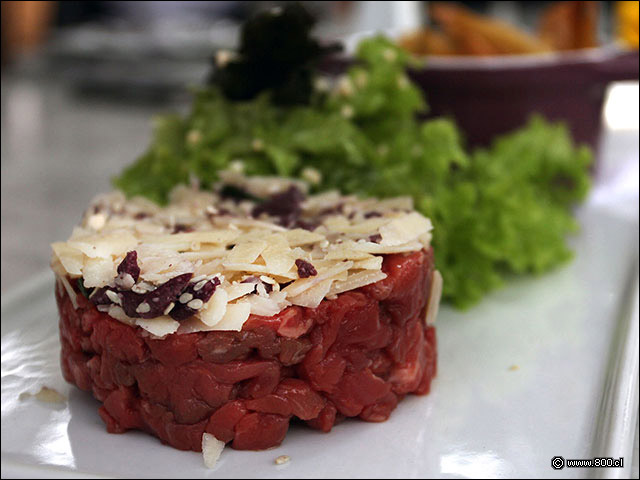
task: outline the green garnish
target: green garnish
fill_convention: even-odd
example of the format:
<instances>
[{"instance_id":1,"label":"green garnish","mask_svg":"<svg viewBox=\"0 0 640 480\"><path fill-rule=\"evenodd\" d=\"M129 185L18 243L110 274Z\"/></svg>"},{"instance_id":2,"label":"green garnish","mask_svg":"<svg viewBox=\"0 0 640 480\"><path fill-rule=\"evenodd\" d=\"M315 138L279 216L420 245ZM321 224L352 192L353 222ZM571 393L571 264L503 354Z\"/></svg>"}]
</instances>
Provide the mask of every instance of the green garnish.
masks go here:
<instances>
[{"instance_id":1,"label":"green garnish","mask_svg":"<svg viewBox=\"0 0 640 480\"><path fill-rule=\"evenodd\" d=\"M305 105L283 106L272 101L275 91L267 88L250 100L236 101L225 96L217 84L197 91L191 112L184 118L165 116L157 120L153 141L148 151L113 182L128 195L143 195L162 204L176 184L187 182L191 174L199 178L205 188L217 179L217 172L236 160L243 160L246 174L271 174L299 177L305 167L313 167L323 174L318 188L382 197L412 195L416 208L433 220L436 263L444 278L444 298L462 308L470 305L501 284L509 274L547 271L572 256L564 237L578 227L571 214L573 206L585 197L590 185L588 170L592 155L586 147L575 147L565 127L534 116L525 127L496 139L490 148L468 152L463 146L457 126L447 118L417 122L416 113L427 108L421 93L404 74L410 56L382 36L362 41L356 55L359 61L329 94L316 90Z\"/></svg>"},{"instance_id":2,"label":"green garnish","mask_svg":"<svg viewBox=\"0 0 640 480\"><path fill-rule=\"evenodd\" d=\"M91 292L92 291L89 291L94 289L87 290L87 289L84 285L82 277L77 280L77 285L80 291L85 298L89 299Z\"/></svg>"}]
</instances>

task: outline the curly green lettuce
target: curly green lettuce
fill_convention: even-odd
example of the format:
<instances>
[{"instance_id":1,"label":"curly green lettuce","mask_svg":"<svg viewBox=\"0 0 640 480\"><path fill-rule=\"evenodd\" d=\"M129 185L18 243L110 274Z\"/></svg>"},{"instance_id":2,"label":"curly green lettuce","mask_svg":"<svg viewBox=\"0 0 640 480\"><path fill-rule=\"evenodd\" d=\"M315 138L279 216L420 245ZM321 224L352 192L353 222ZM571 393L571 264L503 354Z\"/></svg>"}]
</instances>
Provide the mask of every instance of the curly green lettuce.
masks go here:
<instances>
[{"instance_id":1,"label":"curly green lettuce","mask_svg":"<svg viewBox=\"0 0 640 480\"><path fill-rule=\"evenodd\" d=\"M247 174L273 174L299 178L305 167L313 167L323 174L318 190L337 188L344 192L383 197L402 195L412 195L417 209L431 218L434 224L433 242L437 265L444 277L443 298L462 308L473 304L514 274L542 273L572 257L565 238L577 228L571 209L588 194L591 153L586 147L575 147L566 128L535 116L521 129L496 139L489 148L468 152L455 125L450 119L417 120L417 114L428 108L420 91L408 80L405 71L410 57L384 37L376 37L361 42L356 55L358 60L330 92L316 91L307 105L283 106L272 103L269 90L248 101L231 101L214 85L196 92L191 112L184 118L172 115L158 118L149 150L113 181L126 195L143 195L159 203L164 203L171 188L195 175L206 188L216 181L218 171L241 159Z\"/></svg>"}]
</instances>

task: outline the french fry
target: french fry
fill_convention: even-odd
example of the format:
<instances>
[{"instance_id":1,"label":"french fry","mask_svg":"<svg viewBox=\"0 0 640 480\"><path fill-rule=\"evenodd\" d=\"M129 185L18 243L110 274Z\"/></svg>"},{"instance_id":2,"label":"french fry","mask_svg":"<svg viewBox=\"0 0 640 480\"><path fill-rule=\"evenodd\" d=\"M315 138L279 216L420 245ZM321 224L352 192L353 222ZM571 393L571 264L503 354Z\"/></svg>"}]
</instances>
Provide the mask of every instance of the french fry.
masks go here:
<instances>
[{"instance_id":1,"label":"french fry","mask_svg":"<svg viewBox=\"0 0 640 480\"><path fill-rule=\"evenodd\" d=\"M575 23L575 19L576 11L574 7L575 2L569 1L564 2L557 2L548 7L542 14L538 30L540 38L557 50L563 51L574 49L574 31L572 27Z\"/></svg>"},{"instance_id":2,"label":"french fry","mask_svg":"<svg viewBox=\"0 0 640 480\"><path fill-rule=\"evenodd\" d=\"M599 2L591 1L577 1L576 4L576 10L575 37L574 48L578 49L587 48L592 48L598 46L597 35L597 27L599 8Z\"/></svg>"},{"instance_id":3,"label":"french fry","mask_svg":"<svg viewBox=\"0 0 640 480\"><path fill-rule=\"evenodd\" d=\"M400 46L414 54L419 55L456 55L456 50L450 39L444 34L431 29L426 28L401 37L399 41Z\"/></svg>"},{"instance_id":4,"label":"french fry","mask_svg":"<svg viewBox=\"0 0 640 480\"><path fill-rule=\"evenodd\" d=\"M552 45L554 49L563 51L586 48L591 48L597 46L597 27L599 6L597 2L579 1L556 2L546 9L542 15L539 27L539 35L543 40Z\"/></svg>"},{"instance_id":5,"label":"french fry","mask_svg":"<svg viewBox=\"0 0 640 480\"><path fill-rule=\"evenodd\" d=\"M501 51L497 48L485 37L473 30L465 29L454 26L450 26L448 29L448 33L456 50L459 55L488 56L501 54Z\"/></svg>"},{"instance_id":6,"label":"french fry","mask_svg":"<svg viewBox=\"0 0 640 480\"><path fill-rule=\"evenodd\" d=\"M639 45L639 3L636 1L616 1L617 35L619 40L627 46L637 49Z\"/></svg>"},{"instance_id":7,"label":"french fry","mask_svg":"<svg viewBox=\"0 0 640 480\"><path fill-rule=\"evenodd\" d=\"M436 3L431 6L431 17L440 24L446 33L453 37L461 32L468 34L477 39L483 37L487 43L503 54L517 54L546 52L550 50L549 46L541 40L512 26L500 21L485 18L457 5L444 3Z\"/></svg>"}]
</instances>

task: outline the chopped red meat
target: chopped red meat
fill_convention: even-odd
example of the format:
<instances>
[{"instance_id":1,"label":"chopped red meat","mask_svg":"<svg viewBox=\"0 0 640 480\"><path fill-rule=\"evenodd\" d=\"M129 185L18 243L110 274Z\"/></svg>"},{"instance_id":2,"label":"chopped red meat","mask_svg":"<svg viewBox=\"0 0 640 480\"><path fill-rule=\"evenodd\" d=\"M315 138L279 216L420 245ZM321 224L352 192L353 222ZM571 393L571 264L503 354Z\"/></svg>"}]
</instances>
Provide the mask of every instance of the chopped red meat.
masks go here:
<instances>
[{"instance_id":1,"label":"chopped red meat","mask_svg":"<svg viewBox=\"0 0 640 480\"><path fill-rule=\"evenodd\" d=\"M203 432L208 432L237 449L264 449L281 444L292 418L303 420L311 427L326 432L345 417L359 417L365 421L380 422L386 420L407 393L426 394L436 373L436 349L435 328L425 324L424 319L433 272L433 254L430 250L407 254L385 255L383 266L387 279L323 302L316 308L289 307L273 318L251 316L240 332L213 331L170 335L163 339L153 338L142 329L124 324L99 311L79 293L75 310L65 290L56 294L60 316L61 355L62 369L66 380L91 393L103 404L98 411L110 433L121 433L131 429L145 430L178 449L200 451Z\"/></svg>"}]
</instances>

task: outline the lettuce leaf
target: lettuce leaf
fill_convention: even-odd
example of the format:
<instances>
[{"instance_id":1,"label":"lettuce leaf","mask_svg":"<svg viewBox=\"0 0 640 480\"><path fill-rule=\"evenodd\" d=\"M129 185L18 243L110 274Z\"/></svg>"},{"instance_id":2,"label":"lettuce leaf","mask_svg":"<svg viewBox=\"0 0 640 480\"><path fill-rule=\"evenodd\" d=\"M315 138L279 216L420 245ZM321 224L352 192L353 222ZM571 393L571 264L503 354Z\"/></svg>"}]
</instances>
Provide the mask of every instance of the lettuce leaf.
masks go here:
<instances>
[{"instance_id":1,"label":"lettuce leaf","mask_svg":"<svg viewBox=\"0 0 640 480\"><path fill-rule=\"evenodd\" d=\"M535 116L521 129L496 139L490 147L470 152L464 147L458 127L449 119L416 120L428 108L420 91L408 80L405 70L411 58L381 35L361 42L356 55L358 60L330 92L316 91L308 105L284 106L272 103L269 90L248 101L231 101L214 85L197 91L191 112L183 118L172 115L158 118L152 142L146 153L114 180L114 184L128 195L144 195L159 203L166 203L168 192L177 184L187 182L193 174L206 189L216 180L218 171L241 159L248 174L300 176L304 167L313 167L322 173L322 182L315 189L339 188L342 192L378 196L412 195L417 209L431 218L435 226L433 242L437 265L444 277L444 299L460 307L470 306L513 274L542 273L572 257L565 238L577 228L571 209L586 196L590 185L588 170L592 155L586 147L575 147L565 126Z\"/></svg>"}]
</instances>

